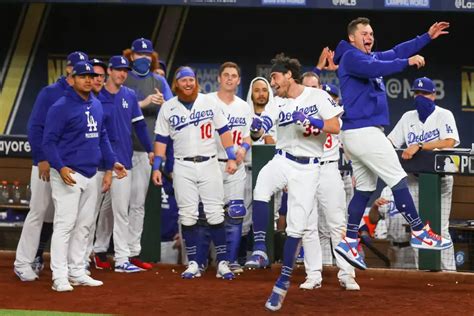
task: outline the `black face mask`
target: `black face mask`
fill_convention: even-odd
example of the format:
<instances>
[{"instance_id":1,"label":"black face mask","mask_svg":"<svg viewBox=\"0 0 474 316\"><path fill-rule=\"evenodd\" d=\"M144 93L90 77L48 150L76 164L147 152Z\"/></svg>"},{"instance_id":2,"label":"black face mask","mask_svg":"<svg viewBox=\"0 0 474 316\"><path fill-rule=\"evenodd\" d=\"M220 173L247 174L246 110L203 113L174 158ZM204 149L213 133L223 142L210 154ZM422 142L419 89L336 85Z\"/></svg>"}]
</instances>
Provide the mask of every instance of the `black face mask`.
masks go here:
<instances>
[{"instance_id":1,"label":"black face mask","mask_svg":"<svg viewBox=\"0 0 474 316\"><path fill-rule=\"evenodd\" d=\"M435 109L435 104L432 100L425 97L421 95L417 95L419 96L416 96L414 101L415 107L418 113L419 118L422 123L425 123L426 120L429 116Z\"/></svg>"}]
</instances>

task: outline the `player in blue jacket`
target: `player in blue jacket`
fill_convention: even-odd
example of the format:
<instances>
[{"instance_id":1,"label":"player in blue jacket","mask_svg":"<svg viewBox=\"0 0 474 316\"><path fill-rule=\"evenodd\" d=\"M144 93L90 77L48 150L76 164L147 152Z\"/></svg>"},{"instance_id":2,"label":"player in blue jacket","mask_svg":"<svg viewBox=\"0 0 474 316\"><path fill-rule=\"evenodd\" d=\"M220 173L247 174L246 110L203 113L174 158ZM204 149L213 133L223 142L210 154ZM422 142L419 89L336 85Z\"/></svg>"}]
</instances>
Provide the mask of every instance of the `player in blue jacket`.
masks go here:
<instances>
[{"instance_id":1,"label":"player in blue jacket","mask_svg":"<svg viewBox=\"0 0 474 316\"><path fill-rule=\"evenodd\" d=\"M117 55L110 58L108 68L108 78L104 88L100 93L98 97L101 102L105 111L110 111L112 119L106 126L107 131L112 130L115 138L111 143L114 151L117 155L118 161L122 163L127 170L132 170L132 157L133 153L132 136L133 130L150 157L149 167L153 159L153 151L146 124L136 96L135 92L123 84L127 77L130 69L129 62L124 56ZM111 207L102 208L100 212L96 240L94 247L96 267L100 267L100 263L108 262L105 255L108 247L111 233L107 228L113 227L113 235L115 255L115 271L129 273L152 268L151 264L143 262L139 259L138 254L131 255L131 249L134 245L130 239L130 231L135 229L129 225L129 204L131 196L132 187L131 176L119 181L113 181L110 192L111 200ZM112 223L112 214L113 212L113 225L105 223Z\"/></svg>"},{"instance_id":2,"label":"player in blue jacket","mask_svg":"<svg viewBox=\"0 0 474 316\"><path fill-rule=\"evenodd\" d=\"M339 65L338 74L345 113L342 117L343 122L341 135L346 153L350 156L356 181L356 188L348 209L349 214L346 237L334 249L356 268L366 269L366 264L357 250L357 236L360 222L369 199L376 186L377 177L380 177L392 190L397 207L411 226L412 232L411 245L416 248L441 250L452 247L452 242L432 232L429 225L424 225L418 214L407 184L407 175L402 168L395 151L392 145L383 132L383 127L389 124L388 106L383 76L398 73L410 66L422 67L426 64L423 57L415 54L434 39L449 32L445 31L450 25L446 22L438 22L433 24L426 33L411 40L400 44L389 50L381 52L372 52L374 41L374 34L368 18L358 18L348 23L348 42L343 40L338 45L335 51L335 63Z\"/></svg>"},{"instance_id":3,"label":"player in blue jacket","mask_svg":"<svg viewBox=\"0 0 474 316\"><path fill-rule=\"evenodd\" d=\"M127 173L123 165L118 162L117 158L110 145L106 130L103 124L103 112L101 103L92 95L92 79L95 75L92 65L86 62L80 62L75 65L71 74L73 81L72 86L67 88L64 96L59 99L48 111L46 119L43 140L43 148L47 159L51 166L51 181L52 195L55 208L54 227L51 245L51 265L53 281L52 289L60 292L73 290L72 285L99 286L104 283L93 279L86 274L84 258L87 246L86 241L92 224L94 211L98 194L97 183L95 178L101 157L105 160L107 169L116 171L118 179L124 177ZM110 183L103 183L104 191L110 187Z\"/></svg>"},{"instance_id":4,"label":"player in blue jacket","mask_svg":"<svg viewBox=\"0 0 474 316\"><path fill-rule=\"evenodd\" d=\"M50 174L50 166L42 146L43 134L45 126L46 115L49 109L57 100L63 96L65 91L73 82L71 74L74 66L77 62L89 60L87 54L79 51L75 51L67 56L66 70L66 76L62 76L54 83L43 88L40 92L35 102L27 125L28 139L32 150L33 164L30 182L32 193L30 203L30 209L24 223L21 236L16 251L16 259L14 265L14 270L17 276L23 281L33 281L37 279L40 271L44 268L42 254L44 249L52 234L54 211L53 203L51 195Z\"/></svg>"}]
</instances>

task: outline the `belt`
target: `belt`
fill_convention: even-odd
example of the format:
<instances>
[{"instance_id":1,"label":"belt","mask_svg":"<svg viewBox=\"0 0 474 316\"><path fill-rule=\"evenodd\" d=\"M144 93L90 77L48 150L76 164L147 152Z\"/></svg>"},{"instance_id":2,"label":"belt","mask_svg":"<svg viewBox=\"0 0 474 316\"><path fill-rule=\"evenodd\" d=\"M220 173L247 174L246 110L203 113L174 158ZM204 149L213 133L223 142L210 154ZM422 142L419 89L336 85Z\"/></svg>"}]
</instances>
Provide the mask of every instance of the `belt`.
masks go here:
<instances>
[{"instance_id":1,"label":"belt","mask_svg":"<svg viewBox=\"0 0 474 316\"><path fill-rule=\"evenodd\" d=\"M219 162L228 162L228 159L218 159Z\"/></svg>"},{"instance_id":2,"label":"belt","mask_svg":"<svg viewBox=\"0 0 474 316\"><path fill-rule=\"evenodd\" d=\"M176 158L176 159L185 161L189 161L197 163L198 162L204 162L215 157L215 155L211 156L212 157L202 156L189 157L181 158Z\"/></svg>"},{"instance_id":3,"label":"belt","mask_svg":"<svg viewBox=\"0 0 474 316\"><path fill-rule=\"evenodd\" d=\"M391 244L392 246L396 246L400 248L403 248L411 246L410 242L409 241L403 242L396 242L392 241Z\"/></svg>"},{"instance_id":4,"label":"belt","mask_svg":"<svg viewBox=\"0 0 474 316\"><path fill-rule=\"evenodd\" d=\"M319 160L318 158L306 157L298 157L291 155L291 154L280 149L281 150L277 150L276 153L285 157L290 160L294 161L301 164L308 164L313 163L315 164L319 162Z\"/></svg>"},{"instance_id":5,"label":"belt","mask_svg":"<svg viewBox=\"0 0 474 316\"><path fill-rule=\"evenodd\" d=\"M340 161L338 160L333 160L329 161L322 161L321 160L320 165L322 165L328 164Z\"/></svg>"}]
</instances>

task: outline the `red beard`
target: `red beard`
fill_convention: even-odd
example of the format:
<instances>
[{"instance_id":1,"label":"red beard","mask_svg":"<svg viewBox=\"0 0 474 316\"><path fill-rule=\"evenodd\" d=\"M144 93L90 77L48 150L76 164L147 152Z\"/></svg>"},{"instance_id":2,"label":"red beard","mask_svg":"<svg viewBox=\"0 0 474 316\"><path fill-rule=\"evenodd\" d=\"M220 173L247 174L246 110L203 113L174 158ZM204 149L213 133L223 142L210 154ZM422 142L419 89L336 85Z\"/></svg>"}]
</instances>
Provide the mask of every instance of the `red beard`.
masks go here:
<instances>
[{"instance_id":1,"label":"red beard","mask_svg":"<svg viewBox=\"0 0 474 316\"><path fill-rule=\"evenodd\" d=\"M177 87L176 90L176 94L179 100L187 103L195 101L198 95L199 91L199 86L197 83L191 95L186 95L181 89Z\"/></svg>"}]
</instances>

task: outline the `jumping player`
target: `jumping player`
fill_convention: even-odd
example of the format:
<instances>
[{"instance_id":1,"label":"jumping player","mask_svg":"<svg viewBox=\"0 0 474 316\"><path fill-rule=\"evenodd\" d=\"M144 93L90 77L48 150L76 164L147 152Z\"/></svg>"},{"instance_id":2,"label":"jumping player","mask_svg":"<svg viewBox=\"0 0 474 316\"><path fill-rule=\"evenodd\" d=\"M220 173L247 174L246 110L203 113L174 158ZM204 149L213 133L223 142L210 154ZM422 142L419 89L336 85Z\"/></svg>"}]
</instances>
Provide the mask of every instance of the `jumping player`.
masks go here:
<instances>
[{"instance_id":1,"label":"jumping player","mask_svg":"<svg viewBox=\"0 0 474 316\"><path fill-rule=\"evenodd\" d=\"M326 140L326 133L333 133L338 134L340 128L338 116L343 112L341 108L335 105L330 96L322 90L305 87L299 83L301 65L298 60L287 57L283 54L279 54L272 60L271 85L275 92L276 98L273 106L267 107L260 118L254 118L251 128L252 132L252 138L258 139L275 124L277 128L278 137L275 157L263 167L258 176L254 192L253 215L254 243L254 250L251 259L264 265L269 265L265 244L265 228L267 224L269 213L268 203L274 192L287 186L288 190L287 237L284 248L282 271L265 306L269 310L274 311L279 310L288 291L296 253L302 238L312 238L311 234L317 234L317 224L318 214L314 204L320 168L319 160L323 153L323 146Z\"/></svg>"},{"instance_id":2,"label":"jumping player","mask_svg":"<svg viewBox=\"0 0 474 316\"><path fill-rule=\"evenodd\" d=\"M449 27L449 23L445 22L434 23L426 33L411 40L400 44L390 50L382 52L372 52L374 41L374 34L368 18L357 18L349 23L347 28L349 41L341 41L335 51L335 62L339 65L338 74L345 113L343 119L341 138L345 150L351 158L356 184L355 192L348 209L349 214L346 237L339 243L335 250L356 268L366 269L366 264L357 251L359 225L366 206L372 193L376 188L376 181L379 176L392 190L397 209L402 213L412 229L411 245L416 248L441 250L452 247L452 242L433 233L428 225L424 226L418 214L408 187L406 176L392 145L383 132L383 127L389 124L388 107L383 76L401 72L409 66L423 67L426 63L423 57L415 54L432 40L449 32L444 30Z\"/></svg>"},{"instance_id":3,"label":"jumping player","mask_svg":"<svg viewBox=\"0 0 474 316\"><path fill-rule=\"evenodd\" d=\"M173 141L175 160L173 181L177 203L179 208L179 218L189 263L187 268L182 274L182 278L189 279L201 276L196 258L197 236L198 204L202 201L216 251L218 265L216 277L227 279L233 279L234 275L228 267L226 244L226 235L224 223L224 195L222 173L216 156L217 149L214 131L218 131L228 159L225 170L228 174L234 174L237 168L236 157L227 119L222 111L211 97L199 93L199 88L194 71L189 67L179 67L175 74L173 82L173 90L178 96L164 103L158 115L155 130L156 135L155 150L152 179L155 185L162 185L161 164L164 158L167 145L169 140Z\"/></svg>"}]
</instances>

